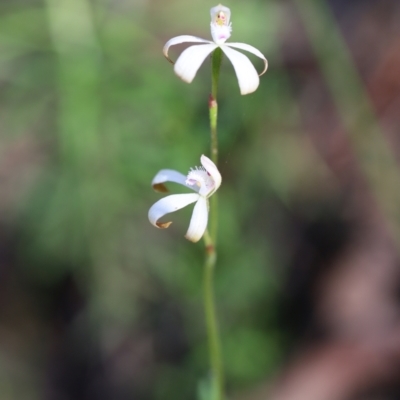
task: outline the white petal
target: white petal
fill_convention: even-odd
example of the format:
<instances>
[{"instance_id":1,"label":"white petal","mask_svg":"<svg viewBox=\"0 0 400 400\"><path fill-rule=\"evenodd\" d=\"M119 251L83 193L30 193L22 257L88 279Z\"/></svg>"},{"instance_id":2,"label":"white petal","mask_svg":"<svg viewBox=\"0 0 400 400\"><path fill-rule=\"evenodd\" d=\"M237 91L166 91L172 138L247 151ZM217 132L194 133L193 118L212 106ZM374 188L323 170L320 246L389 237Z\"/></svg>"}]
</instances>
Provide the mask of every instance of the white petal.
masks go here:
<instances>
[{"instance_id":1,"label":"white petal","mask_svg":"<svg viewBox=\"0 0 400 400\"><path fill-rule=\"evenodd\" d=\"M195 193L191 193L189 194L179 194L171 195L161 199L154 204L150 209L148 213L148 217L151 224L159 228L167 228L173 222L159 223L158 220L168 213L174 212L190 204L195 202L199 199L199 195Z\"/></svg>"},{"instance_id":2,"label":"white petal","mask_svg":"<svg viewBox=\"0 0 400 400\"><path fill-rule=\"evenodd\" d=\"M197 71L205 59L213 50L217 48L216 44L212 43L212 44L195 45L188 48L184 51L182 53L175 64L174 69L176 75L180 77L184 82L191 83L197 72Z\"/></svg>"},{"instance_id":3,"label":"white petal","mask_svg":"<svg viewBox=\"0 0 400 400\"><path fill-rule=\"evenodd\" d=\"M254 92L257 88L259 84L259 77L254 67L250 61L246 56L239 52L230 48L226 44L220 46L223 51L232 63L236 73L240 89L242 95L248 94Z\"/></svg>"},{"instance_id":4,"label":"white petal","mask_svg":"<svg viewBox=\"0 0 400 400\"><path fill-rule=\"evenodd\" d=\"M193 242L196 242L201 239L206 229L208 221L208 206L206 198L200 196L194 208L192 216L188 230L185 236L187 239Z\"/></svg>"},{"instance_id":5,"label":"white petal","mask_svg":"<svg viewBox=\"0 0 400 400\"><path fill-rule=\"evenodd\" d=\"M152 185L155 190L161 192L168 192L168 190L163 183L168 182L174 182L188 187L186 184L186 176L179 172L174 170L166 169L164 169L159 171L152 181Z\"/></svg>"},{"instance_id":6,"label":"white petal","mask_svg":"<svg viewBox=\"0 0 400 400\"><path fill-rule=\"evenodd\" d=\"M221 174L220 173L213 161L204 155L202 155L201 158L201 162L203 166L209 174L213 180L215 184L215 188L214 189L208 196L208 197L218 189L221 184L222 180Z\"/></svg>"},{"instance_id":7,"label":"white petal","mask_svg":"<svg viewBox=\"0 0 400 400\"><path fill-rule=\"evenodd\" d=\"M187 42L189 43L193 42L208 43L213 43L209 41L201 38L189 35L180 35L182 36L178 36L171 39L164 45L163 49L163 53L166 58L172 63L174 62L169 58L168 53L169 47L178 44Z\"/></svg>"},{"instance_id":8,"label":"white petal","mask_svg":"<svg viewBox=\"0 0 400 400\"><path fill-rule=\"evenodd\" d=\"M268 67L268 62L264 55L257 49L254 47L250 45L243 43L226 43L226 45L230 47L237 48L247 51L255 55L260 58L264 61L264 67L263 71L259 74L259 76L263 75L266 71Z\"/></svg>"}]
</instances>

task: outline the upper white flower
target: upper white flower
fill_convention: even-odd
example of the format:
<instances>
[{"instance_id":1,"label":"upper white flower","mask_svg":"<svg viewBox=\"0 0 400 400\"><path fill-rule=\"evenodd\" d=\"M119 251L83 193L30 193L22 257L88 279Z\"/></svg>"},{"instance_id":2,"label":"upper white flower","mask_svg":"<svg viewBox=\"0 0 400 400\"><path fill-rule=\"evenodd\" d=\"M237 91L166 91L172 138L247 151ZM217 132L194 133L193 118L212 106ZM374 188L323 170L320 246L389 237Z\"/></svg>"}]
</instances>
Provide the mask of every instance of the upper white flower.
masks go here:
<instances>
[{"instance_id":1,"label":"upper white flower","mask_svg":"<svg viewBox=\"0 0 400 400\"><path fill-rule=\"evenodd\" d=\"M236 72L241 94L243 95L251 93L255 91L259 84L259 75L250 61L246 56L231 48L236 48L250 52L262 59L265 64L260 76L266 72L268 66L268 62L262 53L257 49L247 44L241 43L224 43L231 36L230 9L221 5L211 8L211 34L214 41L209 41L201 38L189 35L178 36L171 39L164 45L163 52L166 58L172 63L174 62L168 57L168 51L170 46L186 42L190 42L207 43L202 45L192 46L183 51L175 64L174 69L175 72L184 82L191 83L197 72L200 66L208 55L219 46L231 62Z\"/></svg>"},{"instance_id":2,"label":"upper white flower","mask_svg":"<svg viewBox=\"0 0 400 400\"><path fill-rule=\"evenodd\" d=\"M207 157L202 155L200 160L203 167L197 167L190 170L187 176L184 175L177 171L166 169L159 171L152 181L153 188L157 191L164 192L169 192L164 183L167 182L173 182L181 184L195 191L197 193L180 194L170 195L156 202L150 209L148 215L149 221L155 226L159 228L168 228L172 222L158 222L158 220L168 213L174 212L192 203L196 203L193 212L188 230L185 237L192 242L197 242L203 235L206 229L208 220L208 199L220 186L222 179L220 174L215 164Z\"/></svg>"}]
</instances>

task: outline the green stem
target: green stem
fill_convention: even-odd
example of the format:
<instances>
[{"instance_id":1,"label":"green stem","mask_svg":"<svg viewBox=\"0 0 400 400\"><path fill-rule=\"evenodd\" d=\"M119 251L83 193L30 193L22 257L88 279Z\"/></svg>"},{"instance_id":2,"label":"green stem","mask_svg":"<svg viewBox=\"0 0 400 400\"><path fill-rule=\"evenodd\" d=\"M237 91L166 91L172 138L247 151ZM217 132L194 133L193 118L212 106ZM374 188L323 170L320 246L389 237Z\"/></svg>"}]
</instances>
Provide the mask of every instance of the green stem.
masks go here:
<instances>
[{"instance_id":1,"label":"green stem","mask_svg":"<svg viewBox=\"0 0 400 400\"><path fill-rule=\"evenodd\" d=\"M211 131L211 158L213 162L217 165L218 161L218 149L217 126L218 107L217 100L217 95L219 75L220 67L222 62L222 58L223 54L220 48L217 48L212 55L212 88L209 100L210 129Z\"/></svg>"},{"instance_id":2,"label":"green stem","mask_svg":"<svg viewBox=\"0 0 400 400\"><path fill-rule=\"evenodd\" d=\"M212 55L212 84L211 93L209 97L209 111L210 123L211 145L211 158L215 165L218 165L218 139L217 130L218 108L217 97L218 89L219 73L222 61L223 54L220 48L217 48ZM210 215L210 230L211 236L214 246L216 246L217 234L217 224L218 216L217 212L218 208L218 198L216 192L210 199L211 206Z\"/></svg>"},{"instance_id":3,"label":"green stem","mask_svg":"<svg viewBox=\"0 0 400 400\"><path fill-rule=\"evenodd\" d=\"M205 243L206 257L204 268L204 301L205 315L209 348L211 369L212 385L212 391L213 395L212 400L223 400L224 398L223 368L222 364L220 344L213 287L213 280L217 254L209 233L206 231L204 238Z\"/></svg>"},{"instance_id":4,"label":"green stem","mask_svg":"<svg viewBox=\"0 0 400 400\"><path fill-rule=\"evenodd\" d=\"M223 400L224 396L223 369L217 320L213 287L213 279L217 256L216 248L217 228L217 195L214 193L210 200L210 233L206 231L204 237L206 257L204 268L204 305L210 356L211 371L212 375L213 400ZM210 130L211 134L211 158L216 165L218 161L217 115L218 117L217 92L220 66L222 61L222 52L218 47L212 55L212 88L209 100Z\"/></svg>"}]
</instances>

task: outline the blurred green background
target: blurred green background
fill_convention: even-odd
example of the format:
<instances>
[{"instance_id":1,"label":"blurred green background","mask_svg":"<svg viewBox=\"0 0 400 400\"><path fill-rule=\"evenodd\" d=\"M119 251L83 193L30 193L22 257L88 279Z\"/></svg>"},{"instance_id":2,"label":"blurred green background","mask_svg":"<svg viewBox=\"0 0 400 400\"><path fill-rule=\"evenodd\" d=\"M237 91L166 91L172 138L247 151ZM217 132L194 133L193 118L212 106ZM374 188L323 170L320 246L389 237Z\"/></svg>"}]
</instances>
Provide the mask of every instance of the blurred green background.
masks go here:
<instances>
[{"instance_id":1,"label":"blurred green background","mask_svg":"<svg viewBox=\"0 0 400 400\"><path fill-rule=\"evenodd\" d=\"M207 100L211 84L209 60L203 64L191 86L179 80L162 54L162 47L169 38L186 33L209 39L209 9L217 4L202 1L98 0L3 0L0 9L0 399L52 399L195 399L199 381L207 377L208 363L202 303L203 243L193 245L184 239L192 209L185 209L173 215L174 224L167 230L157 230L148 223L147 211L161 196L152 191L150 182L159 169L170 168L185 172L199 164L200 154L210 154ZM400 13L395 1L330 1L232 1L223 4L231 8L233 32L230 40L252 44L268 57L269 68L255 94L241 97L232 66L224 60L219 89L219 120L220 170L224 180L219 192L219 233L216 294L228 391L235 398L270 380L288 361L291 350L311 331L312 307L308 283L335 252L345 243L354 224L354 169L362 176L392 232L397 239L398 176L395 133L386 141L376 121L375 102L366 95L370 78L382 71ZM170 56L175 60L185 46L171 48ZM262 61L250 55L257 69L262 70ZM389 114L389 132L397 120Z\"/></svg>"}]
</instances>

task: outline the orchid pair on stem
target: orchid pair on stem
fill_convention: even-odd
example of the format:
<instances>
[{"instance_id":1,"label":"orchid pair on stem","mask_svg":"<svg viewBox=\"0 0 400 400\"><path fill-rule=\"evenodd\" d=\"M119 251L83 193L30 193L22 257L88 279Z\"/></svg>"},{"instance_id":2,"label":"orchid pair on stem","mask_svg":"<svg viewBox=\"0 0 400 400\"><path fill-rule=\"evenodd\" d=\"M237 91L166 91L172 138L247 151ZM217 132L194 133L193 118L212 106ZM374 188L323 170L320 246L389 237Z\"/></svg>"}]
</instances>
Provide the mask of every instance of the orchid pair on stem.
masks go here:
<instances>
[{"instance_id":1,"label":"orchid pair on stem","mask_svg":"<svg viewBox=\"0 0 400 400\"><path fill-rule=\"evenodd\" d=\"M157 228L168 228L172 222L158 222L161 218L190 204L195 203L189 227L185 237L192 242L198 242L203 236L205 244L204 287L204 304L211 365L211 384L209 396L210 400L224 400L223 371L213 290L213 277L216 261L217 213L217 197L215 193L221 184L222 179L217 167L218 155L217 120L218 109L217 100L217 90L220 70L223 54L230 60L236 73L241 94L245 95L255 91L259 85L259 76L248 58L233 48L247 51L264 60L264 68L260 74L264 74L268 66L267 60L261 52L248 44L240 43L224 43L231 35L230 9L221 5L210 9L211 17L211 29L212 41L189 35L178 36L171 39L166 43L163 49L164 56L173 64L168 54L169 48L174 45L187 42L202 44L191 46L182 52L175 64L174 71L184 82L191 83L201 65L207 56L211 54L212 66L212 81L209 107L211 142L211 159L202 154L201 159L202 166L190 170L187 176L175 170L165 169L158 172L152 182L153 188L158 191L167 192L165 182L173 182L182 184L196 193L170 195L156 202L150 209L148 215L150 222ZM210 234L207 228L210 219ZM212 195L211 204L211 208L208 201Z\"/></svg>"}]
</instances>

